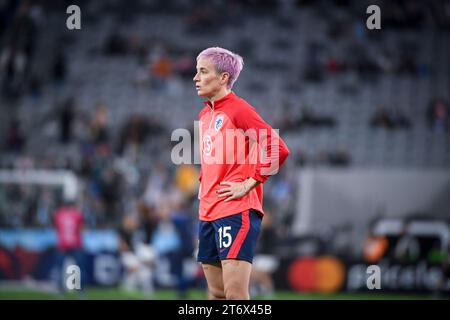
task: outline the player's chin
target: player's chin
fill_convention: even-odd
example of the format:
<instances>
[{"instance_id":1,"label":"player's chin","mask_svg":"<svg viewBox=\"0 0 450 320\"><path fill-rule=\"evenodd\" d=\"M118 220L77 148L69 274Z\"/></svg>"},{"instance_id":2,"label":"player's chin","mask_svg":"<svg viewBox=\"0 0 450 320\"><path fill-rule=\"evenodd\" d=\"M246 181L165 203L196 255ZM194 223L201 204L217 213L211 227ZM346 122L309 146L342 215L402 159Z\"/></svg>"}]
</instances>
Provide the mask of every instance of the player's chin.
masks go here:
<instances>
[{"instance_id":1,"label":"player's chin","mask_svg":"<svg viewBox=\"0 0 450 320\"><path fill-rule=\"evenodd\" d=\"M198 90L197 91L198 96L205 97L207 98L208 96L208 94L200 89Z\"/></svg>"}]
</instances>

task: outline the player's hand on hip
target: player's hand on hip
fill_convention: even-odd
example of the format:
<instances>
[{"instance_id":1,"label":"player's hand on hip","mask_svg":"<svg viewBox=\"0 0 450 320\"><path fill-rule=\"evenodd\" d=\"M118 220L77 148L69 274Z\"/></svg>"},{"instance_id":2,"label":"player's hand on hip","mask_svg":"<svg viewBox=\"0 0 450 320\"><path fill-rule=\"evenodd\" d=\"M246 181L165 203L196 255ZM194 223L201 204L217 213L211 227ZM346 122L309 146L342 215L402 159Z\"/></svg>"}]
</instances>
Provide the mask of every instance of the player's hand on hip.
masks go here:
<instances>
[{"instance_id":1,"label":"player's hand on hip","mask_svg":"<svg viewBox=\"0 0 450 320\"><path fill-rule=\"evenodd\" d=\"M218 194L218 198L227 197L224 201L225 202L232 201L230 200L238 199L244 196L248 193L250 189L248 185L247 186L247 181L239 182L230 182L224 181L218 184L222 186L228 186L216 191L219 195Z\"/></svg>"},{"instance_id":2,"label":"player's hand on hip","mask_svg":"<svg viewBox=\"0 0 450 320\"><path fill-rule=\"evenodd\" d=\"M216 191L219 195L219 198L227 197L224 202L228 202L228 201L241 198L244 196L260 183L260 182L252 178L248 178L247 180L240 182L223 181L218 185L225 186L229 186Z\"/></svg>"}]
</instances>

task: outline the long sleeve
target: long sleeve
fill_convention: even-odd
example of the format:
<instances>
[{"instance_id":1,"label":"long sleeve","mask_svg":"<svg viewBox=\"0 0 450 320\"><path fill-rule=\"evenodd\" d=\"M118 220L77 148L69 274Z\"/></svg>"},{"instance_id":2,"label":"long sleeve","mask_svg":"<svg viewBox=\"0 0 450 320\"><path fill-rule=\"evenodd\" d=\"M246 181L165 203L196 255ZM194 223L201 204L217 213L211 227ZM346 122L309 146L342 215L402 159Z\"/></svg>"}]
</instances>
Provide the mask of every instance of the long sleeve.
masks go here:
<instances>
[{"instance_id":1,"label":"long sleeve","mask_svg":"<svg viewBox=\"0 0 450 320\"><path fill-rule=\"evenodd\" d=\"M239 110L234 115L233 119L236 126L246 132L250 129L257 134L248 134L249 138L257 142L264 151L262 160L258 153L258 158L252 178L263 183L272 175L275 175L284 163L290 152L286 144L272 127L266 122L262 118L252 106L245 105L239 106Z\"/></svg>"}]
</instances>

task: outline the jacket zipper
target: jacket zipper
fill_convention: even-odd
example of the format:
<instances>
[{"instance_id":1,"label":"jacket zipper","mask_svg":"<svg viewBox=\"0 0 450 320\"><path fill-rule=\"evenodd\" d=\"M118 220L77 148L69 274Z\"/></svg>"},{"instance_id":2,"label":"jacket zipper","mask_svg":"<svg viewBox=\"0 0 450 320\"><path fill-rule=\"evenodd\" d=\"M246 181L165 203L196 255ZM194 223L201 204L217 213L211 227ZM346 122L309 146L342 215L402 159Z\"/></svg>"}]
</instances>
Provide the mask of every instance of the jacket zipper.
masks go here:
<instances>
[{"instance_id":1,"label":"jacket zipper","mask_svg":"<svg viewBox=\"0 0 450 320\"><path fill-rule=\"evenodd\" d=\"M214 113L215 111L213 106L212 111L212 115L211 120L209 125L209 129L211 129L211 127L214 117Z\"/></svg>"}]
</instances>

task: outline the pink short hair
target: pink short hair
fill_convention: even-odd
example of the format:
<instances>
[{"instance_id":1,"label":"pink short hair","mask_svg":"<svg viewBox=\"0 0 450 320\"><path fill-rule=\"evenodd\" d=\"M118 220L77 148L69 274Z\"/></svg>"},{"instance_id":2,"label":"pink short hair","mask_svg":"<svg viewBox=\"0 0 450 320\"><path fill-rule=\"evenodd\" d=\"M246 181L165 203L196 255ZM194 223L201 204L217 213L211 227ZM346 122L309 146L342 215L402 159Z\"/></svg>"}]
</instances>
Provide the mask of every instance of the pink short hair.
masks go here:
<instances>
[{"instance_id":1,"label":"pink short hair","mask_svg":"<svg viewBox=\"0 0 450 320\"><path fill-rule=\"evenodd\" d=\"M197 57L197 61L201 58L206 58L210 60L214 65L218 73L226 72L230 74L228 85L227 83L227 88L230 89L234 86L233 85L238 78L244 64L243 62L243 58L237 54L230 51L226 49L218 47L211 47L202 51Z\"/></svg>"}]
</instances>

